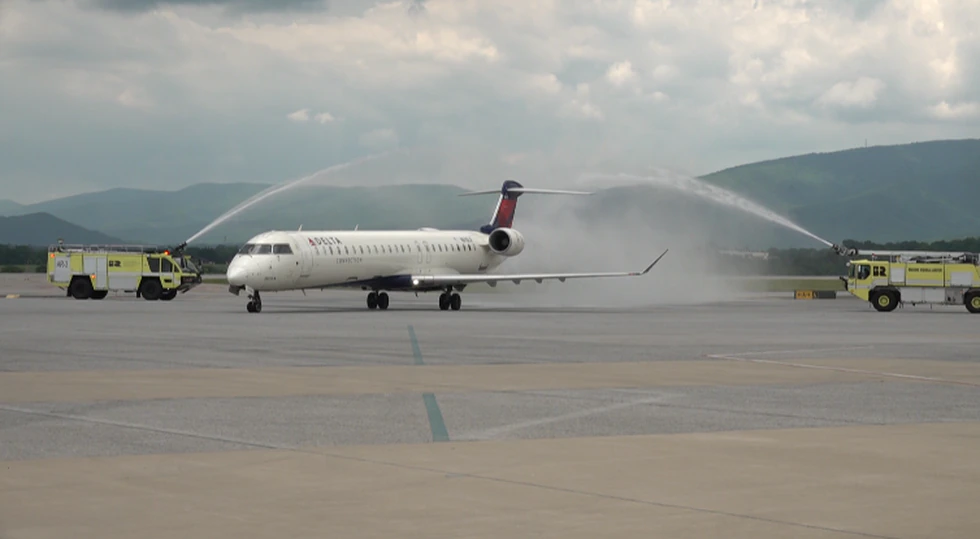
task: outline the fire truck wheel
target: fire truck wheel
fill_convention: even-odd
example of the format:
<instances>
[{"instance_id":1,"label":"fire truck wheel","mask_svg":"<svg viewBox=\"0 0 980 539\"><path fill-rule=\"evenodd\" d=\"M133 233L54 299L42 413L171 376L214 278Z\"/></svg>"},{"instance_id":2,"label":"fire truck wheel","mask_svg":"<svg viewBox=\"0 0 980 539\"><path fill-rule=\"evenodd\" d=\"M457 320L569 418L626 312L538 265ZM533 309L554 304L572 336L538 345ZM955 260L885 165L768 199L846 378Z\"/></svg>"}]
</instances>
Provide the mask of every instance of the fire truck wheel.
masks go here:
<instances>
[{"instance_id":1,"label":"fire truck wheel","mask_svg":"<svg viewBox=\"0 0 980 539\"><path fill-rule=\"evenodd\" d=\"M141 287L141 294L144 299L149 301L158 300L163 292L160 282L154 279L143 280Z\"/></svg>"},{"instance_id":2,"label":"fire truck wheel","mask_svg":"<svg viewBox=\"0 0 980 539\"><path fill-rule=\"evenodd\" d=\"M86 278L76 278L71 282L70 289L71 295L76 299L82 300L83 299L88 299L92 294L93 288L90 280Z\"/></svg>"},{"instance_id":3,"label":"fire truck wheel","mask_svg":"<svg viewBox=\"0 0 980 539\"><path fill-rule=\"evenodd\" d=\"M883 312L888 312L892 311L897 307L898 299L896 294L892 291L888 290L884 290L884 291L872 293L871 301L876 310Z\"/></svg>"},{"instance_id":4,"label":"fire truck wheel","mask_svg":"<svg viewBox=\"0 0 980 539\"><path fill-rule=\"evenodd\" d=\"M974 291L975 292L970 292L965 295L965 302L967 310L972 313L980 313L980 292Z\"/></svg>"}]
</instances>

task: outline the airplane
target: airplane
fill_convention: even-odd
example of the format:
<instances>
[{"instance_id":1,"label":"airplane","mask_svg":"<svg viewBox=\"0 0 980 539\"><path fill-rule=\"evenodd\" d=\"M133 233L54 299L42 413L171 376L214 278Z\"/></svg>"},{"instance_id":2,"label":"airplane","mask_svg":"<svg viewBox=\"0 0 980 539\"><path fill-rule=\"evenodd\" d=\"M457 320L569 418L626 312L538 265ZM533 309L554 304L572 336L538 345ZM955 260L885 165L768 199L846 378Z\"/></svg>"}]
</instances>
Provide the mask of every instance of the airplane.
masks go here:
<instances>
[{"instance_id":1,"label":"airplane","mask_svg":"<svg viewBox=\"0 0 980 539\"><path fill-rule=\"evenodd\" d=\"M509 258L519 255L525 248L524 236L512 227L518 198L525 193L588 195L593 193L566 190L530 189L513 180L506 180L499 190L465 192L459 196L500 194L489 222L478 230L442 230L426 227L415 230L361 230L289 231L273 230L254 236L243 245L230 263L226 273L230 293L237 296L244 290L248 298L247 311L254 314L262 311L262 292L339 288L358 288L369 291L366 301L369 309L387 310L390 291L440 292L438 303L440 310L461 310L461 292L471 283L485 283L495 287L498 282L511 281L517 284L524 280L543 281L557 279L639 276L647 274L666 254L667 250L641 271L585 273L547 273L501 274L492 272Z\"/></svg>"}]
</instances>

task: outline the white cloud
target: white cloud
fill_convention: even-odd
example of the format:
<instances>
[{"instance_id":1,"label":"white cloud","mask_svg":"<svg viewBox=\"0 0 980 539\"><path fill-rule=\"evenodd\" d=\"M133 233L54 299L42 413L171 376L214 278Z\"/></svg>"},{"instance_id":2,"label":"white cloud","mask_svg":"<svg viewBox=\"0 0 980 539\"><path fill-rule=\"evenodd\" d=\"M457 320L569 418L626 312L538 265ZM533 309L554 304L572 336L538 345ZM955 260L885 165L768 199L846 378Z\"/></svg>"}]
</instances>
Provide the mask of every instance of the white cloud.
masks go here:
<instances>
[{"instance_id":1,"label":"white cloud","mask_svg":"<svg viewBox=\"0 0 980 539\"><path fill-rule=\"evenodd\" d=\"M364 146L373 150L384 150L398 146L399 138L395 130L391 128L381 128L365 133L360 136L360 143Z\"/></svg>"},{"instance_id":2,"label":"white cloud","mask_svg":"<svg viewBox=\"0 0 980 539\"><path fill-rule=\"evenodd\" d=\"M527 155L520 165L554 159L571 168L601 161L611 167L659 165L703 173L756 159L846 147L858 123L863 136L894 142L920 140L922 131L940 137L976 136L963 119L976 118L980 70L980 6L973 0L914 2L906 0L804 2L800 0L670 2L666 0L618 0L598 2L429 0L418 2L351 0L321 10L314 7L278 12L276 8L229 10L232 0L214 5L194 2L146 3L147 9L110 10L91 7L117 1L52 2L5 1L0 16L0 102L20 105L0 109L0 136L15 143L0 146L0 176L15 186L8 196L39 197L35 191L69 192L85 178L99 178L108 187L183 177L189 183L205 180L282 180L378 149L421 146L441 149L448 160L479 147L498 161L500 155ZM332 126L319 129L297 129L296 123ZM78 160L53 157L80 151ZM136 166L147 166L146 174L132 174Z\"/></svg>"},{"instance_id":3,"label":"white cloud","mask_svg":"<svg viewBox=\"0 0 980 539\"><path fill-rule=\"evenodd\" d=\"M301 123L310 121L310 113L309 109L304 108L291 113L287 115L288 119L294 122Z\"/></svg>"},{"instance_id":4,"label":"white cloud","mask_svg":"<svg viewBox=\"0 0 980 539\"><path fill-rule=\"evenodd\" d=\"M965 119L980 116L980 103L974 102L957 103L952 105L945 101L943 101L929 108L930 113L937 118L946 119Z\"/></svg>"},{"instance_id":5,"label":"white cloud","mask_svg":"<svg viewBox=\"0 0 980 539\"><path fill-rule=\"evenodd\" d=\"M853 106L864 107L872 106L877 100L880 93L885 87L884 81L867 77L862 77L854 81L846 81L838 82L820 96L818 102L825 105L849 107Z\"/></svg>"},{"instance_id":6,"label":"white cloud","mask_svg":"<svg viewBox=\"0 0 980 539\"><path fill-rule=\"evenodd\" d=\"M609 82L615 86L621 86L632 80L636 77L636 73L633 69L631 62L627 61L621 61L610 66L606 73L606 77Z\"/></svg>"},{"instance_id":7,"label":"white cloud","mask_svg":"<svg viewBox=\"0 0 980 539\"><path fill-rule=\"evenodd\" d=\"M287 117L290 121L298 123L306 123L312 120L322 124L332 123L337 120L328 112L323 112L312 114L310 108L305 108L293 112L287 115Z\"/></svg>"}]
</instances>

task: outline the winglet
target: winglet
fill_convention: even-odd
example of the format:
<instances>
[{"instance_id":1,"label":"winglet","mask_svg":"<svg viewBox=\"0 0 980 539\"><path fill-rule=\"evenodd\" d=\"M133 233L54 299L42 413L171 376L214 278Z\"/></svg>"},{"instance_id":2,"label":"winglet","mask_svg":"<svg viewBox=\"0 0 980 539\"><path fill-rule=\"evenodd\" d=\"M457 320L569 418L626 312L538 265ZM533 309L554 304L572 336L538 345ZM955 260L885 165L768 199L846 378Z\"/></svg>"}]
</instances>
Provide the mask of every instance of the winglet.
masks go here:
<instances>
[{"instance_id":1,"label":"winglet","mask_svg":"<svg viewBox=\"0 0 980 539\"><path fill-rule=\"evenodd\" d=\"M649 272L667 253L669 249L666 249L662 254L649 265L646 269L639 273L633 275L643 275Z\"/></svg>"}]
</instances>

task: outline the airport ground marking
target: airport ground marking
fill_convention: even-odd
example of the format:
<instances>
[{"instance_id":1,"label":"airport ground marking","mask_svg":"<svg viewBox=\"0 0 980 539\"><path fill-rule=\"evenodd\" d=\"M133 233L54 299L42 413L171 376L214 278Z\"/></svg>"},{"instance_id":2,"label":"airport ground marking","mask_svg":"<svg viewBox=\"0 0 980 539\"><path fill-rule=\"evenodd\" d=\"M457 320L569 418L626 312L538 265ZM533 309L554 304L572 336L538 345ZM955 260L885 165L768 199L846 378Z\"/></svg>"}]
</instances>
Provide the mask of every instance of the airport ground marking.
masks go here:
<instances>
[{"instance_id":1,"label":"airport ground marking","mask_svg":"<svg viewBox=\"0 0 980 539\"><path fill-rule=\"evenodd\" d=\"M752 363L818 370L825 370L846 373L888 377L918 381L960 385L972 387L980 387L980 384L972 382L933 377L878 371L802 363L787 361L783 361L744 357L748 355L760 355L766 352L756 353L726 354L712 354L707 356L711 358ZM798 352L830 351L832 349L817 349L815 350L802 350ZM768 354L783 353L790 353L773 351Z\"/></svg>"},{"instance_id":2,"label":"airport ground marking","mask_svg":"<svg viewBox=\"0 0 980 539\"><path fill-rule=\"evenodd\" d=\"M656 507L682 510L697 513L718 515L732 518L764 522L776 525L825 531L842 534L879 539L900 539L895 537L788 520L784 520L762 516L690 505L662 502L636 497L618 495L597 491L553 485L525 480L517 480L485 474L468 472L456 472L437 467L402 463L382 458L373 458L341 453L324 447L305 447L269 442L259 442L227 437L221 437L174 429L162 428L126 422L31 409L13 406L0 405L2 410L27 414L149 431L245 445L260 449L287 452L390 467L395 469L420 471L456 477L460 477L554 492L564 493Z\"/></svg>"},{"instance_id":3,"label":"airport ground marking","mask_svg":"<svg viewBox=\"0 0 980 539\"><path fill-rule=\"evenodd\" d=\"M433 442L440 442L449 441L449 437L445 422L435 396L434 393L423 393L423 400L426 410L432 436ZM413 351L413 361L415 365L424 365L424 363L416 334L412 325L408 325L408 329Z\"/></svg>"},{"instance_id":4,"label":"airport ground marking","mask_svg":"<svg viewBox=\"0 0 980 539\"><path fill-rule=\"evenodd\" d=\"M649 404L659 404L665 399L666 395L660 395L656 397L634 400L581 410L564 414L508 424L458 436L457 439L478 440L493 438L519 430L549 424L596 415Z\"/></svg>"}]
</instances>

